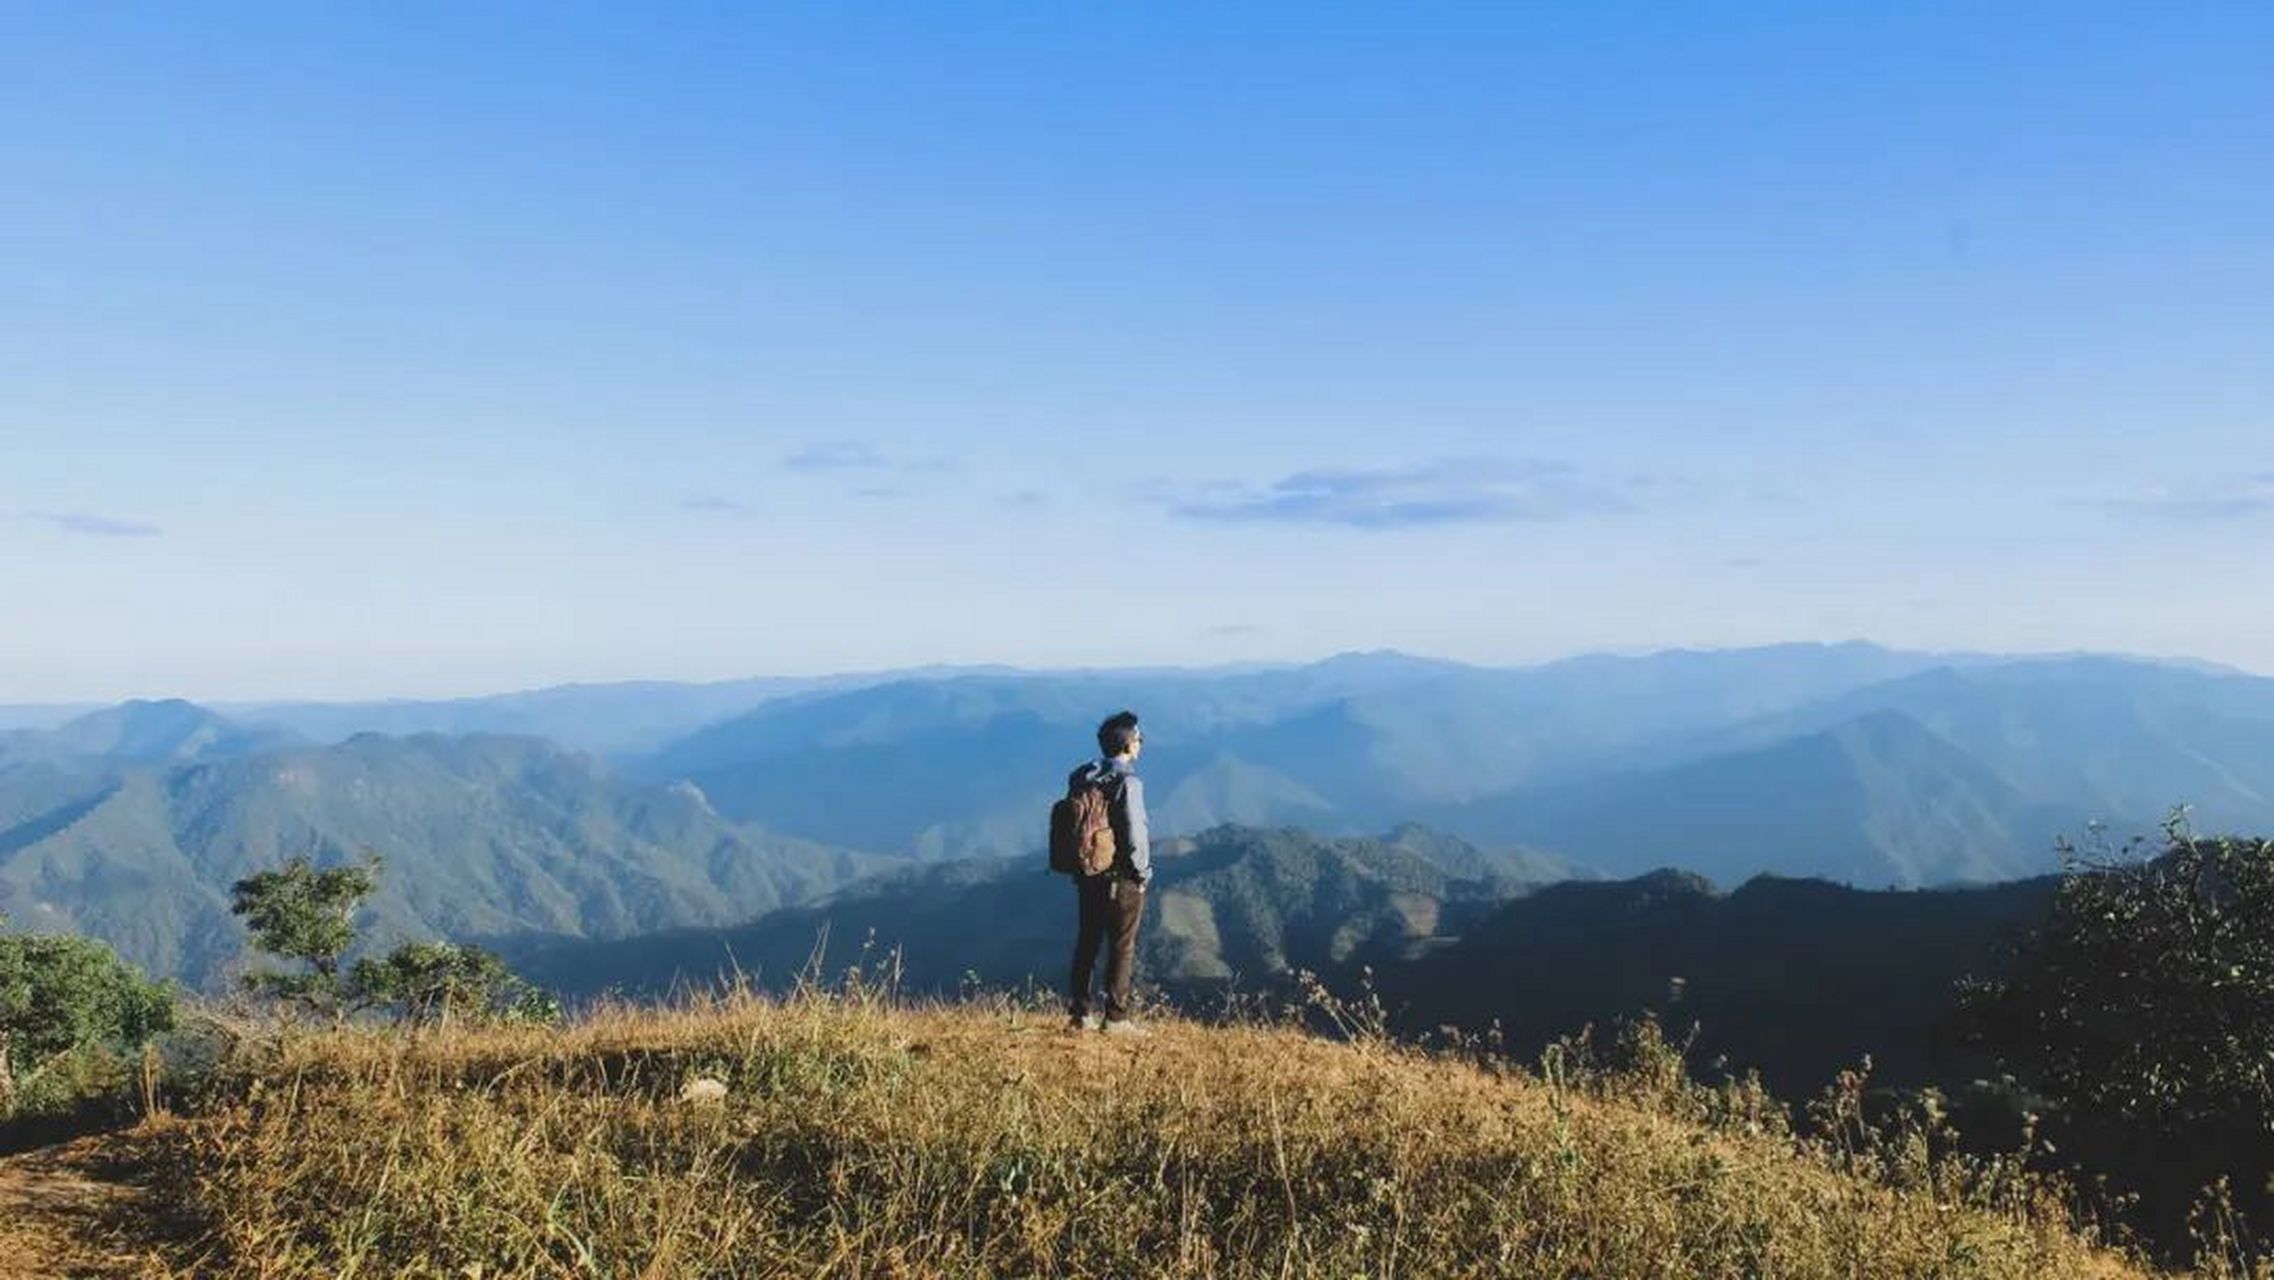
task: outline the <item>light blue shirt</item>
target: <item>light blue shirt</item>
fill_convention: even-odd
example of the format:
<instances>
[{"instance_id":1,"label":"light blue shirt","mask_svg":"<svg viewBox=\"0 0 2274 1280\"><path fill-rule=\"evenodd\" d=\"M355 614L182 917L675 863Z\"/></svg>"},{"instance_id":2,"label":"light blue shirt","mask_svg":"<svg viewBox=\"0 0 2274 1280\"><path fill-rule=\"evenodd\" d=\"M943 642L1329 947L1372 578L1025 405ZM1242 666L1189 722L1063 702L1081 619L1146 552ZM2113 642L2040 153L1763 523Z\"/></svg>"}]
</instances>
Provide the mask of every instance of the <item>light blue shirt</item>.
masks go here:
<instances>
[{"instance_id":1,"label":"light blue shirt","mask_svg":"<svg viewBox=\"0 0 2274 1280\"><path fill-rule=\"evenodd\" d=\"M1110 810L1117 842L1117 854L1140 884L1148 882L1152 874L1148 816L1145 806L1142 782L1135 772L1134 762L1125 758L1099 760L1096 770L1100 775L1119 779L1119 803L1113 805Z\"/></svg>"}]
</instances>

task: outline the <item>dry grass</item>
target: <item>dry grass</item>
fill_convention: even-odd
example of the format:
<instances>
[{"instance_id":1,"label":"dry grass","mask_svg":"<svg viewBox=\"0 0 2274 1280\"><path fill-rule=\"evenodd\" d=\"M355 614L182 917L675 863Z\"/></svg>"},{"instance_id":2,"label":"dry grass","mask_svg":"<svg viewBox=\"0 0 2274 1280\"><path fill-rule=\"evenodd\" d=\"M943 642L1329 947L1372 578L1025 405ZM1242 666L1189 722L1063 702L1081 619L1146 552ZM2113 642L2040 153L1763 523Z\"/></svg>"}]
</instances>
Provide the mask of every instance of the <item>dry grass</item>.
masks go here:
<instances>
[{"instance_id":1,"label":"dry grass","mask_svg":"<svg viewBox=\"0 0 2274 1280\"><path fill-rule=\"evenodd\" d=\"M1054 1017L1005 1004L904 1010L873 999L740 997L672 1011L605 1011L565 1029L455 1030L443 1037L356 1031L288 1040L190 1122L161 1131L172 1200L201 1225L172 1261L183 1272L272 1276L1911 1276L2002 1277L2130 1274L2068 1232L2056 1209L2028 1201L1995 1213L1848 1178L1784 1138L1713 1132L1664 1114L1378 1043L1340 1045L1288 1030L1165 1023L1146 1041L1067 1035ZM728 1083L723 1102L682 1103L679 1090L698 1075Z\"/></svg>"}]
</instances>

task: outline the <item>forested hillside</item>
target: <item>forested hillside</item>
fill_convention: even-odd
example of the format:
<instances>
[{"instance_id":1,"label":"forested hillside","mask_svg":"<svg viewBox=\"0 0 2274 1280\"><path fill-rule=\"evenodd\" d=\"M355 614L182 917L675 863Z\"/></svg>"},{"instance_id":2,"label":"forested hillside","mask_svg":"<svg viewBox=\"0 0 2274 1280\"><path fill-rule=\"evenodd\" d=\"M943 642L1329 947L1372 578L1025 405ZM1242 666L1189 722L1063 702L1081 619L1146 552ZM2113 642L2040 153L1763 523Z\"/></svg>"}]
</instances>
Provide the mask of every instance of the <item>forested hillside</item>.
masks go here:
<instances>
[{"instance_id":1,"label":"forested hillside","mask_svg":"<svg viewBox=\"0 0 2274 1280\"><path fill-rule=\"evenodd\" d=\"M242 934L226 910L232 881L301 853L332 863L376 852L389 862L384 891L371 907L373 940L426 937L478 940L530 934L609 937L680 925L735 922L841 884L879 861L722 820L693 789L626 782L601 763L529 738L364 735L333 746L273 746L271 738L179 704L145 704L11 741L0 755L0 908L22 927L86 932L109 940L138 965L200 985L221 979L242 950Z\"/></svg>"},{"instance_id":2,"label":"forested hillside","mask_svg":"<svg viewBox=\"0 0 2274 1280\"><path fill-rule=\"evenodd\" d=\"M1447 935L1547 873L1520 860L1497 858L1415 828L1373 838L1320 838L1297 831L1225 827L1160 846L1140 942L1143 972L1184 999L1204 1001L1238 983L1260 991L1300 968L1327 972L1399 954L1416 940ZM1036 858L925 866L871 879L814 905L784 909L731 929L679 931L606 943L573 943L520 955L523 969L538 981L576 995L613 991L652 995L683 985L706 987L737 973L775 988L790 985L815 959L828 972L891 959L912 991L952 992L969 980L1000 988L1062 983L1074 915L1072 886Z\"/></svg>"},{"instance_id":3,"label":"forested hillside","mask_svg":"<svg viewBox=\"0 0 2274 1280\"><path fill-rule=\"evenodd\" d=\"M1823 881L1760 878L1725 892L1695 874L1665 870L1628 880L1544 882L1541 868L1485 854L1457 839L1410 827L1376 838L1324 838L1294 830L1225 827L1161 846L1140 940L1140 972L1162 999L1202 1012L1218 1009L1227 992L1289 997L1302 970L1347 994L1372 986L1394 1026L1420 1037L1450 1026L1478 1036L1496 1030L1502 1047L1527 1062L1554 1038L1655 1010L1679 1033L1698 1026L1696 1065L1762 1070L1784 1094L1805 1097L1869 1054L1885 1083L1961 1085L1986 1068L1948 1033L1960 979L1997 972L2001 942L2041 920L2053 894L2051 878L1980 888L1909 891L1859 890ZM1030 860L921 866L854 886L822 902L775 912L743 925L537 948L516 957L531 977L572 995L657 995L745 980L773 990L887 964L906 991L949 995L970 985L1056 992L1063 983L1075 916L1071 887Z\"/></svg>"}]
</instances>

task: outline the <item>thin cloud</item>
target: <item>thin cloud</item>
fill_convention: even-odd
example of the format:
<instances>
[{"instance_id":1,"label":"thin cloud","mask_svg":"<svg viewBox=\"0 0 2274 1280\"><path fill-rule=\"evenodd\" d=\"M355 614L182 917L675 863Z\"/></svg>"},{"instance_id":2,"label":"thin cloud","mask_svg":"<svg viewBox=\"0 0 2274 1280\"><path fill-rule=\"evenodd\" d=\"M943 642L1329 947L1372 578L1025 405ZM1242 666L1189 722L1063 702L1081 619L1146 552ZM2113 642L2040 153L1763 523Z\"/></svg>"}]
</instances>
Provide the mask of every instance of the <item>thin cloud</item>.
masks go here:
<instances>
[{"instance_id":1,"label":"thin cloud","mask_svg":"<svg viewBox=\"0 0 2274 1280\"><path fill-rule=\"evenodd\" d=\"M87 512L55 512L36 511L27 513L31 518L44 522L61 531L72 535L109 538L143 538L159 536L162 531L158 526L146 522L123 519Z\"/></svg>"},{"instance_id":2,"label":"thin cloud","mask_svg":"<svg viewBox=\"0 0 2274 1280\"><path fill-rule=\"evenodd\" d=\"M1005 494L998 500L1002 505L1009 508L1029 510L1048 506L1051 502L1050 495L1040 490L1028 489Z\"/></svg>"},{"instance_id":3,"label":"thin cloud","mask_svg":"<svg viewBox=\"0 0 2274 1280\"><path fill-rule=\"evenodd\" d=\"M716 495L695 495L683 499L680 506L682 510L696 513L720 515L748 515L752 510L750 505L741 501Z\"/></svg>"},{"instance_id":4,"label":"thin cloud","mask_svg":"<svg viewBox=\"0 0 2274 1280\"><path fill-rule=\"evenodd\" d=\"M1629 511L1636 507L1635 485L1592 478L1573 464L1557 460L1448 459L1410 467L1365 469L1315 469L1295 473L1264 486L1216 485L1166 500L1171 512L1185 519L1221 523L1333 525L1372 532L1451 525L1558 521L1586 515Z\"/></svg>"},{"instance_id":5,"label":"thin cloud","mask_svg":"<svg viewBox=\"0 0 2274 1280\"><path fill-rule=\"evenodd\" d=\"M2173 520L2217 522L2247 519L2274 514L2274 472L2258 472L2233 485L2187 489L2164 486L2129 495L2096 500L2087 505L2122 514Z\"/></svg>"},{"instance_id":6,"label":"thin cloud","mask_svg":"<svg viewBox=\"0 0 2274 1280\"><path fill-rule=\"evenodd\" d=\"M811 442L785 458L781 465L786 471L815 472L885 469L892 464L872 446L863 442L839 440Z\"/></svg>"}]
</instances>

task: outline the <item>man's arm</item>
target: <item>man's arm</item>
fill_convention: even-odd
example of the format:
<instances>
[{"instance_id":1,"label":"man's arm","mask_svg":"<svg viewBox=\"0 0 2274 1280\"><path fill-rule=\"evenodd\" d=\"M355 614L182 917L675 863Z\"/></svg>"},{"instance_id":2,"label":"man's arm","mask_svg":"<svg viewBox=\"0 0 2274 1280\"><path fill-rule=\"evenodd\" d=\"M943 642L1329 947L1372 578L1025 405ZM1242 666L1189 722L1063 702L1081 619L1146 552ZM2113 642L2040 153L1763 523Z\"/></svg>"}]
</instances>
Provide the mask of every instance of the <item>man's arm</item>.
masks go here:
<instances>
[{"instance_id":1,"label":"man's arm","mask_svg":"<svg viewBox=\"0 0 2274 1280\"><path fill-rule=\"evenodd\" d=\"M1140 883L1149 881L1151 874L1149 823L1145 805L1141 780L1132 773L1124 779L1123 794L1127 835L1129 840L1131 865Z\"/></svg>"}]
</instances>

